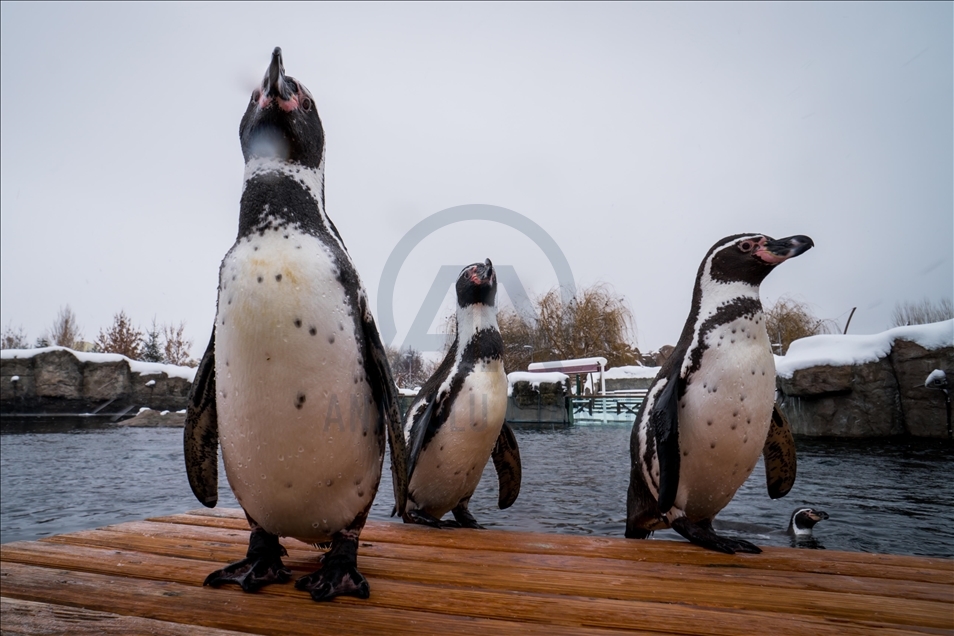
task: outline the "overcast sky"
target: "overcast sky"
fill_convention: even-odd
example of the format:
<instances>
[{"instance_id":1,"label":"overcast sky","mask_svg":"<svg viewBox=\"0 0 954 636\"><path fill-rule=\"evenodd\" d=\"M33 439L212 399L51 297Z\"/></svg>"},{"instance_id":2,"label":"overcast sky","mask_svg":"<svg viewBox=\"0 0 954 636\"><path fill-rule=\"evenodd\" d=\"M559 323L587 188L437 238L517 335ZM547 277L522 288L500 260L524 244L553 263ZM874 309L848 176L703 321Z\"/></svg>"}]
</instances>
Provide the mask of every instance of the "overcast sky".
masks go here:
<instances>
[{"instance_id":1,"label":"overcast sky","mask_svg":"<svg viewBox=\"0 0 954 636\"><path fill-rule=\"evenodd\" d=\"M138 323L185 321L200 356L214 320L218 264L235 239L243 171L237 128L252 89L263 76L273 46L283 47L286 70L313 92L326 131L326 206L348 247L375 307L384 263L404 233L430 215L459 204L488 203L514 210L538 223L564 251L578 285L608 282L633 310L641 350L675 343L686 318L695 271L709 246L730 233L808 234L817 248L775 270L761 287L764 303L789 294L842 326L855 305L850 334L886 330L896 302L952 297L954 270L954 64L952 3L522 4L2 4L0 237L0 320L37 338L65 303L74 309L89 341L123 308ZM512 265L532 296L558 284L551 264L533 241L507 226L473 220L439 230L417 245L397 276L394 311L399 346L441 265L462 265L489 257L498 265Z\"/></svg>"}]
</instances>

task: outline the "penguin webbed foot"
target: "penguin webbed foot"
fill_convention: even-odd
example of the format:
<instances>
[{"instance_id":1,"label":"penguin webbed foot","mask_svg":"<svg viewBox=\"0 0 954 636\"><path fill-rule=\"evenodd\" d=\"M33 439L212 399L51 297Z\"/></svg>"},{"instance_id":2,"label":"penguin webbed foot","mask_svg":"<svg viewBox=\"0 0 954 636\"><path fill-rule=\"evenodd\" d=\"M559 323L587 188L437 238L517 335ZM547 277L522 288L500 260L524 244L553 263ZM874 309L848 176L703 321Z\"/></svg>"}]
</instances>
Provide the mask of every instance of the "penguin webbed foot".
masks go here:
<instances>
[{"instance_id":1,"label":"penguin webbed foot","mask_svg":"<svg viewBox=\"0 0 954 636\"><path fill-rule=\"evenodd\" d=\"M406 511L403 517L404 522L412 524L423 525L435 528L458 528L462 525L456 521L443 521L433 516L422 510L417 510L410 510Z\"/></svg>"},{"instance_id":2,"label":"penguin webbed foot","mask_svg":"<svg viewBox=\"0 0 954 636\"><path fill-rule=\"evenodd\" d=\"M459 505L452 510L453 514L457 523L457 527L469 528L472 529L485 529L477 521L466 506Z\"/></svg>"},{"instance_id":3,"label":"penguin webbed foot","mask_svg":"<svg viewBox=\"0 0 954 636\"><path fill-rule=\"evenodd\" d=\"M278 542L278 537L267 532L260 528L255 528L251 534L246 558L215 571L206 577L202 585L216 587L228 583L236 583L246 592L253 592L268 584L275 583L284 583L290 580L291 572L282 562L281 557L287 555L287 550Z\"/></svg>"},{"instance_id":4,"label":"penguin webbed foot","mask_svg":"<svg viewBox=\"0 0 954 636\"><path fill-rule=\"evenodd\" d=\"M327 601L339 596L353 596L366 600L370 595L370 586L367 580L357 569L357 539L334 539L330 551L321 557L320 569L295 581L296 589L308 591L314 601Z\"/></svg>"},{"instance_id":5,"label":"penguin webbed foot","mask_svg":"<svg viewBox=\"0 0 954 636\"><path fill-rule=\"evenodd\" d=\"M681 517L676 519L671 523L671 527L692 543L708 549L728 554L734 554L738 552L757 554L763 552L760 548L745 540L722 537L715 533L709 520L703 520L695 524L685 517Z\"/></svg>"}]
</instances>

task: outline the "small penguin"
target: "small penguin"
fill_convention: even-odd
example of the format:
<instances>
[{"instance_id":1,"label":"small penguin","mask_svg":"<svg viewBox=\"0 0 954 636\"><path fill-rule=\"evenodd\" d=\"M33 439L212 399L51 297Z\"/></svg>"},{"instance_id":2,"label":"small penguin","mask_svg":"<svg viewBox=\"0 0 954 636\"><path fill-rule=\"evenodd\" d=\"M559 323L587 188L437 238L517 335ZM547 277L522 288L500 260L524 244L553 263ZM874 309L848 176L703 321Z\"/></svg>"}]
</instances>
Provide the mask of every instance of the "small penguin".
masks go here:
<instances>
[{"instance_id":1,"label":"small penguin","mask_svg":"<svg viewBox=\"0 0 954 636\"><path fill-rule=\"evenodd\" d=\"M498 506L507 509L517 499L522 474L518 447L513 431L505 421L508 383L502 360L503 342L498 328L495 301L497 282L491 260L464 267L457 280L456 336L451 348L433 376L429 378L408 410L403 428L409 451L407 509L403 517L406 522L441 527L481 528L468 509L469 502L479 482L486 463L492 454L499 481ZM441 517L450 510L457 522L441 522Z\"/></svg>"},{"instance_id":2,"label":"small penguin","mask_svg":"<svg viewBox=\"0 0 954 636\"><path fill-rule=\"evenodd\" d=\"M788 527L787 532L790 536L801 539L811 537L813 528L819 521L826 520L830 517L825 511L817 511L811 508L798 508L792 513Z\"/></svg>"},{"instance_id":3,"label":"small penguin","mask_svg":"<svg viewBox=\"0 0 954 636\"><path fill-rule=\"evenodd\" d=\"M238 584L249 593L268 583L287 581L291 574L280 559L286 553L278 537L290 536L311 544L331 544L317 572L296 580L296 588L307 590L316 601L344 595L368 598L370 586L357 569L358 538L375 496L382 471L386 435L390 438L397 508L403 512L406 494L404 441L393 379L362 285L341 236L324 210L324 131L310 91L284 72L281 49L276 47L261 86L254 90L239 129L245 164L245 179L240 205L238 238L220 265L216 320L210 342L197 371L188 405L184 438L186 467L192 490L201 503L212 508L217 502L217 448L220 442L229 483L252 528L247 557L207 576L205 585Z\"/></svg>"},{"instance_id":4,"label":"small penguin","mask_svg":"<svg viewBox=\"0 0 954 636\"><path fill-rule=\"evenodd\" d=\"M755 467L760 454L764 454L769 493L773 499L786 495L794 483L796 467L795 449L790 427L775 403L775 368L759 295L759 284L777 265L810 249L814 243L804 235L775 240L760 234L740 234L721 239L708 252L700 265L694 286L691 310L675 349L654 380L637 414L631 437L631 475L627 501L627 538L645 538L654 530L671 527L694 544L726 553L745 552L757 553L761 550L750 542L720 537L712 528L712 519L725 507Z\"/></svg>"}]
</instances>

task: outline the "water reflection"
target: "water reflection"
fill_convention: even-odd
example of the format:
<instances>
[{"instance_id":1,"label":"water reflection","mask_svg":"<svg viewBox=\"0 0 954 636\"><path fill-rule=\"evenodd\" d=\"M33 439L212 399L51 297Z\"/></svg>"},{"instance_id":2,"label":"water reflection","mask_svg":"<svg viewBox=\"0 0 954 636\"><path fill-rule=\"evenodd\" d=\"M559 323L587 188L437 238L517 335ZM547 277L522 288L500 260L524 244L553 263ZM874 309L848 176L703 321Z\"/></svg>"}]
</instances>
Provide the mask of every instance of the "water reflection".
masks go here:
<instances>
[{"instance_id":1,"label":"water reflection","mask_svg":"<svg viewBox=\"0 0 954 636\"><path fill-rule=\"evenodd\" d=\"M954 448L949 442L823 441L799 439L798 481L788 497L773 502L766 494L763 470L760 466L714 523L718 531L762 545L791 546L794 540L785 532L794 507L808 505L829 512L831 518L816 525L812 539L793 543L797 547L954 557L954 483L951 478L954 461ZM42 434L3 435L0 480L0 538L3 542L44 536L198 508L185 476L181 429L105 429ZM469 507L480 523L488 527L530 531L623 536L629 471L629 426L592 426L550 431L517 430L524 470L521 493L513 508L497 510L497 482L491 462ZM389 521L393 498L387 466L370 516ZM220 505L237 506L222 472L220 476ZM682 540L674 531L661 531L654 537Z\"/></svg>"}]
</instances>

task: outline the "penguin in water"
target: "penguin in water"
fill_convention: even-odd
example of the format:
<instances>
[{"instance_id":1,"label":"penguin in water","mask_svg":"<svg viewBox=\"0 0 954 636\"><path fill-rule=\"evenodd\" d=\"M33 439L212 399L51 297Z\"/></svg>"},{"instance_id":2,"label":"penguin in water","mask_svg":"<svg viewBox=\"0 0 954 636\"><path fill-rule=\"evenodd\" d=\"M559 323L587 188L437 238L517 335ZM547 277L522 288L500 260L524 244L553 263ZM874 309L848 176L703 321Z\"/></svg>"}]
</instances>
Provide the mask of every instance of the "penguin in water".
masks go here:
<instances>
[{"instance_id":1,"label":"penguin in water","mask_svg":"<svg viewBox=\"0 0 954 636\"><path fill-rule=\"evenodd\" d=\"M246 168L237 239L220 264L216 324L192 386L184 434L186 468L193 493L210 508L217 502L217 447L220 441L229 484L245 512L252 530L246 558L208 575L205 585L238 584L247 592L269 583L287 581L291 574L280 559L286 553L278 538L288 536L313 544L330 544L318 570L295 583L318 601L341 595L369 597L369 585L357 568L358 540L379 485L387 434L391 442L396 507L403 511L406 494L403 440L394 382L362 285L340 235L324 209L324 134L311 92L284 72L281 49L276 47L261 86L253 92L239 129Z\"/></svg>"},{"instance_id":2,"label":"penguin in water","mask_svg":"<svg viewBox=\"0 0 954 636\"><path fill-rule=\"evenodd\" d=\"M708 252L700 265L694 286L691 310L678 343L652 384L637 414L631 437L631 474L627 502L627 538L646 538L652 531L671 527L694 544L726 553L762 551L750 542L720 537L712 528L712 519L726 506L755 467L759 454L764 454L769 494L773 499L786 495L794 484L796 467L795 447L789 425L775 403L775 368L759 295L759 284L777 265L810 249L814 243L804 235L775 240L760 234L740 234L721 239Z\"/></svg>"},{"instance_id":3,"label":"penguin in water","mask_svg":"<svg viewBox=\"0 0 954 636\"><path fill-rule=\"evenodd\" d=\"M805 507L794 509L787 530L787 534L797 540L812 538L813 527L820 521L829 519L829 515L823 511L817 511L811 508Z\"/></svg>"},{"instance_id":4,"label":"penguin in water","mask_svg":"<svg viewBox=\"0 0 954 636\"><path fill-rule=\"evenodd\" d=\"M497 282L492 263L488 260L464 267L457 280L456 335L449 351L433 376L429 378L408 410L404 426L406 445L409 450L407 510L403 516L405 522L441 527L481 528L467 507L488 460L492 455L499 480L498 506L504 510L514 503L519 493L522 472L518 447L513 431L505 421L508 383L502 360L503 342L498 328L495 301ZM449 510L454 514L455 522L440 520Z\"/></svg>"}]
</instances>

